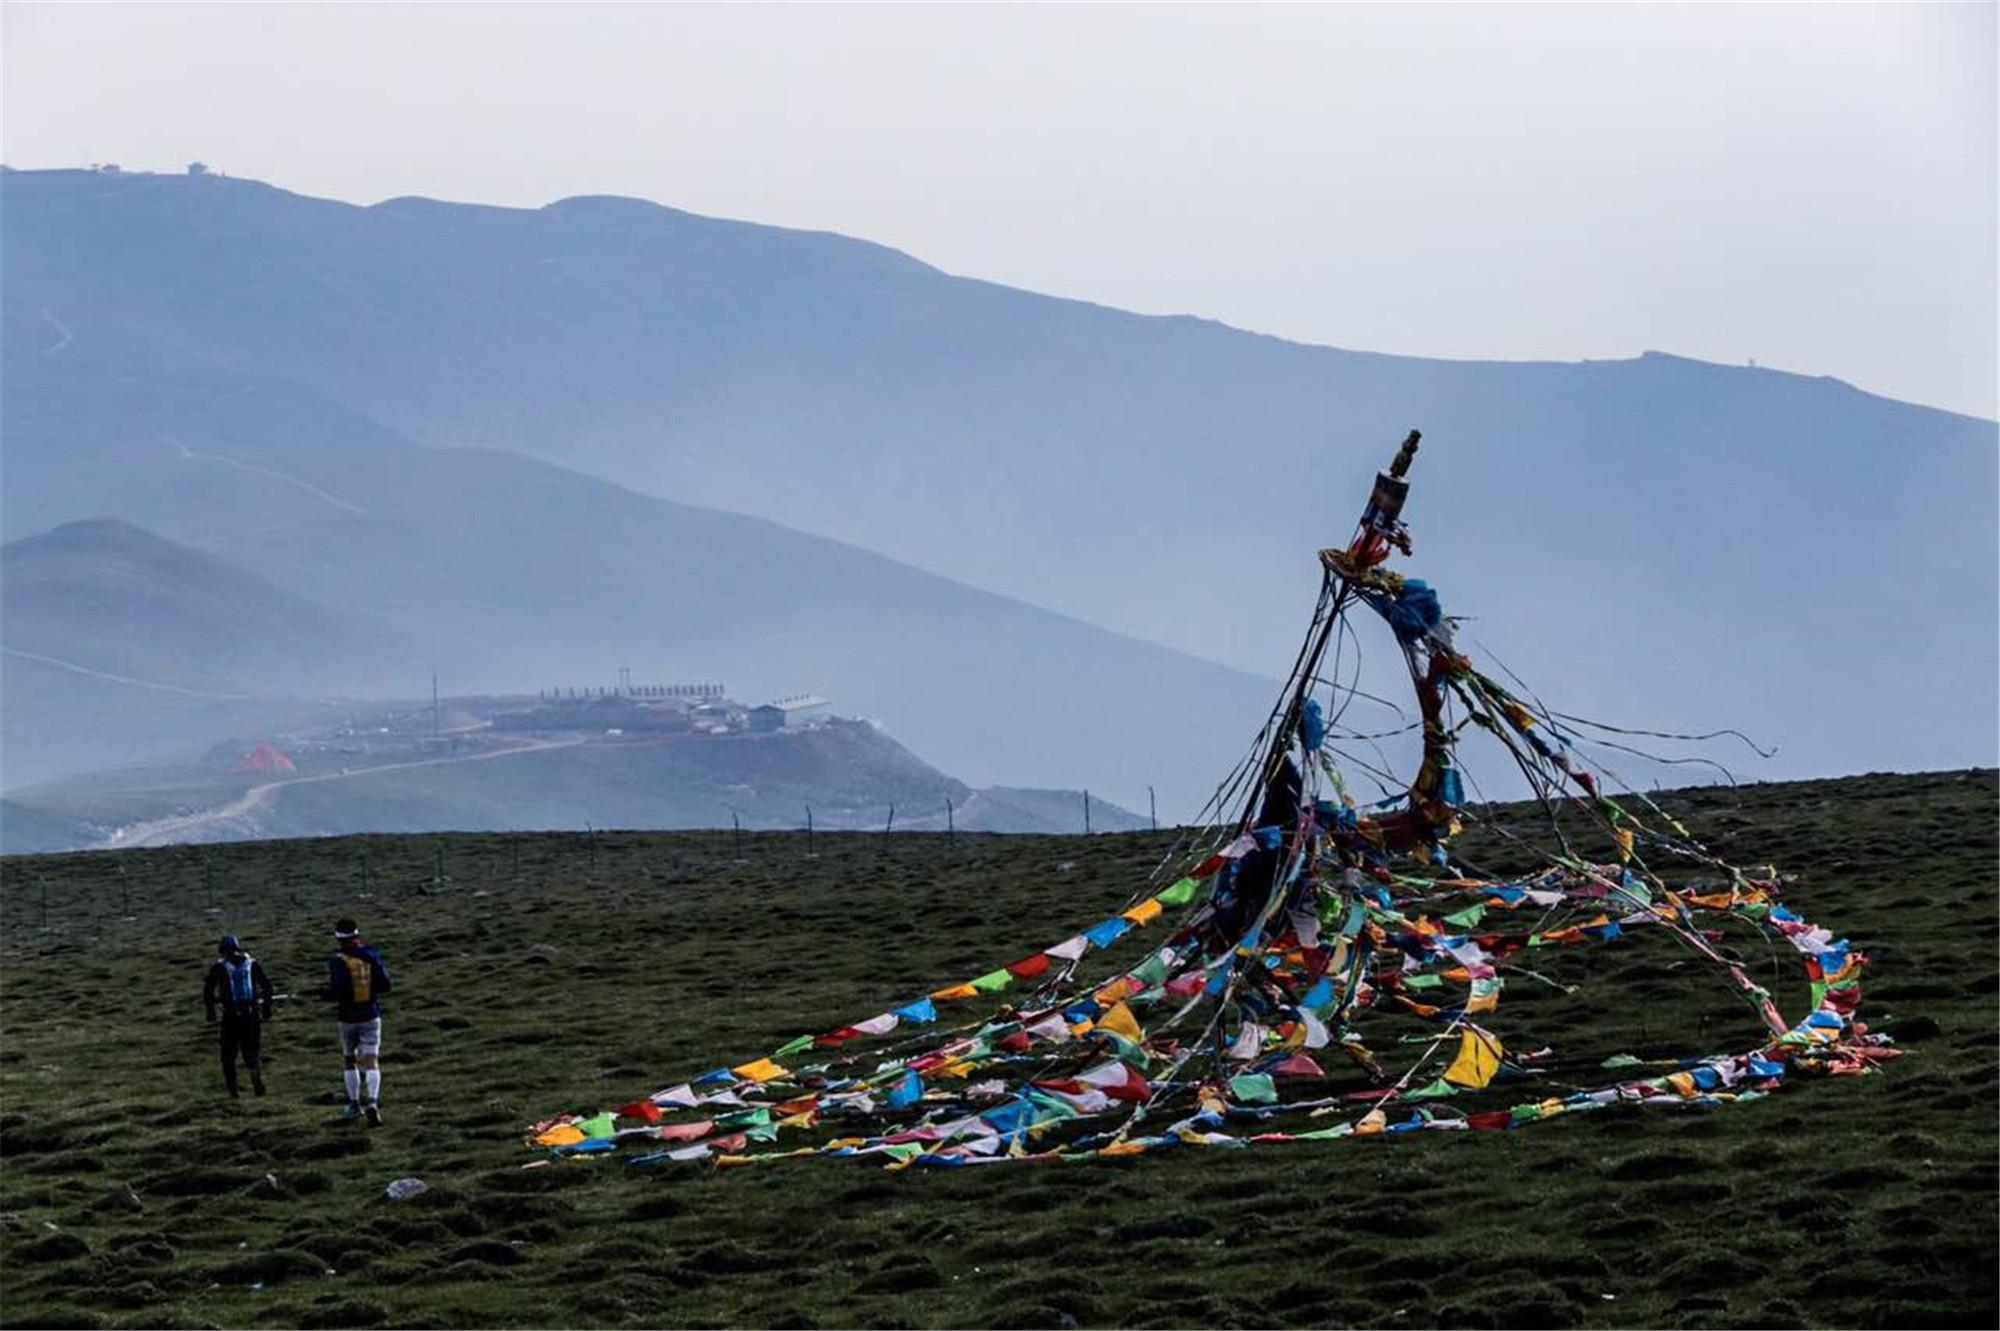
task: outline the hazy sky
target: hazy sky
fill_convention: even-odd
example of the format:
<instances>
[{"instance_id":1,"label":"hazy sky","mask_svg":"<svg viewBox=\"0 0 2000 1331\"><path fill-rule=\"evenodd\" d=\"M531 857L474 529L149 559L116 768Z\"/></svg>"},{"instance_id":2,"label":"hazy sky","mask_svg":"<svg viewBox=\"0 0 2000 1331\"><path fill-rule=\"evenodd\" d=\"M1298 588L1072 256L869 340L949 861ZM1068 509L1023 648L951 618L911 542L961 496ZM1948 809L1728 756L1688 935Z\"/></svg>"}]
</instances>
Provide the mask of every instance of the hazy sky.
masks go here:
<instances>
[{"instance_id":1,"label":"hazy sky","mask_svg":"<svg viewBox=\"0 0 2000 1331\"><path fill-rule=\"evenodd\" d=\"M404 193L531 206L580 192L634 194L696 211L857 235L897 246L950 271L1149 312L1190 312L1305 341L1424 355L1518 359L1630 355L1647 348L1838 376L1885 395L1996 415L1996 28L1993 5L1587 7L771 7L7 4L4 11L4 159L16 168L110 162L174 170L191 158L300 191L367 203Z\"/></svg>"}]
</instances>

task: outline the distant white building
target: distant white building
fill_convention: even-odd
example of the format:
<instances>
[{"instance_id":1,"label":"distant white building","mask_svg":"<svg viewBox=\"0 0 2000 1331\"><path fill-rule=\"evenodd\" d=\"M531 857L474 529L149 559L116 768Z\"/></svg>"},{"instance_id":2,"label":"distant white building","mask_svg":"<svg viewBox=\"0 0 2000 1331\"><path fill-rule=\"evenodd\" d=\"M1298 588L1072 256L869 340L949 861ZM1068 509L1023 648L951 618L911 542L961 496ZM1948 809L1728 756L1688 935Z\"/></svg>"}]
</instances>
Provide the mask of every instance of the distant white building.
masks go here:
<instances>
[{"instance_id":1,"label":"distant white building","mask_svg":"<svg viewBox=\"0 0 2000 1331\"><path fill-rule=\"evenodd\" d=\"M799 695L752 708L748 713L749 728L754 731L772 731L795 728L830 715L830 701L816 695Z\"/></svg>"}]
</instances>

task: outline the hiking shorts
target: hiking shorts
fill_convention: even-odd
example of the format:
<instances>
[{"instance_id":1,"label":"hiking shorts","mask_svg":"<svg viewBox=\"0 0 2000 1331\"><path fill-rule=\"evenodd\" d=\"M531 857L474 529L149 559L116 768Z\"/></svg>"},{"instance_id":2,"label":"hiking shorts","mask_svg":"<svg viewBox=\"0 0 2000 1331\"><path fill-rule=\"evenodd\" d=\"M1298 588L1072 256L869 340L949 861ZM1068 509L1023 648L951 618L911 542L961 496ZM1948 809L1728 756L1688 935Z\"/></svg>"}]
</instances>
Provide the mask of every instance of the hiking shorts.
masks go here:
<instances>
[{"instance_id":1,"label":"hiking shorts","mask_svg":"<svg viewBox=\"0 0 2000 1331\"><path fill-rule=\"evenodd\" d=\"M381 1038L381 1018L357 1023L337 1022L342 1052L345 1057L352 1058L359 1055L374 1056L379 1054Z\"/></svg>"}]
</instances>

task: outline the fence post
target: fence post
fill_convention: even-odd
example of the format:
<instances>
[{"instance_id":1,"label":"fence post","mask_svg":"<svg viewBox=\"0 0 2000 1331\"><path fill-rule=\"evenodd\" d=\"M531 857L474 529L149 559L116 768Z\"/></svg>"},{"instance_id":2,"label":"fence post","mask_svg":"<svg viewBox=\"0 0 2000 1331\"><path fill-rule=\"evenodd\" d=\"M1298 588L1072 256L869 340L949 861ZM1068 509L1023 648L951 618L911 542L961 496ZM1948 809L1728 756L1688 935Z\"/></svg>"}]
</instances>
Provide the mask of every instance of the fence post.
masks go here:
<instances>
[{"instance_id":1,"label":"fence post","mask_svg":"<svg viewBox=\"0 0 2000 1331\"><path fill-rule=\"evenodd\" d=\"M1087 836L1092 832L1091 818L1090 795L1086 787L1082 792L1083 798L1084 831Z\"/></svg>"}]
</instances>

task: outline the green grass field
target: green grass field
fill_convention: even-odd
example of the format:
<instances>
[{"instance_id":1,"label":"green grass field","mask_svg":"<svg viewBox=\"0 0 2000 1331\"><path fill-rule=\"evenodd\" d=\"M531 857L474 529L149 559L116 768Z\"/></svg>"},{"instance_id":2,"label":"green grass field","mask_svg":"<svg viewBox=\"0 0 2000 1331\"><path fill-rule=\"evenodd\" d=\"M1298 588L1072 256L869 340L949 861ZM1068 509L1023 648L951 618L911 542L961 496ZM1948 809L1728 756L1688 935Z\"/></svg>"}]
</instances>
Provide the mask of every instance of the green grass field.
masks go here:
<instances>
[{"instance_id":1,"label":"green grass field","mask_svg":"<svg viewBox=\"0 0 2000 1331\"><path fill-rule=\"evenodd\" d=\"M1786 900L1873 956L1862 1020L1896 1033L1908 1052L1877 1077L1801 1083L1742 1107L1609 1110L1502 1133L1439 1134L1175 1153L1118 1162L885 1172L867 1162L809 1158L753 1169L629 1169L616 1158L526 1170L521 1128L560 1110L605 1107L977 973L1096 921L1152 870L1167 834L1086 838L838 834L750 834L453 835L262 843L5 860L0 926L0 1320L8 1325L1555 1326L1995 1326L2000 1199L1995 776L1990 770L1686 792L1668 802L1723 854L1794 874ZM1546 972L1578 993L1513 980L1492 1025L1513 1044L1550 1043L1588 1086L1605 1054L1659 1058L1750 1047L1758 1028L1710 973L1670 965L1638 931L1605 948L1563 950ZM330 1017L313 999L333 915L356 913L397 974L385 1029L382 1129L332 1121L340 1074ZM236 929L292 1000L267 1030L269 1098L228 1101L198 999L204 968L223 929ZM1795 961L1774 955L1780 1007L1804 1010ZM423 1197L391 1203L382 1189L407 1174L430 1184Z\"/></svg>"}]
</instances>

